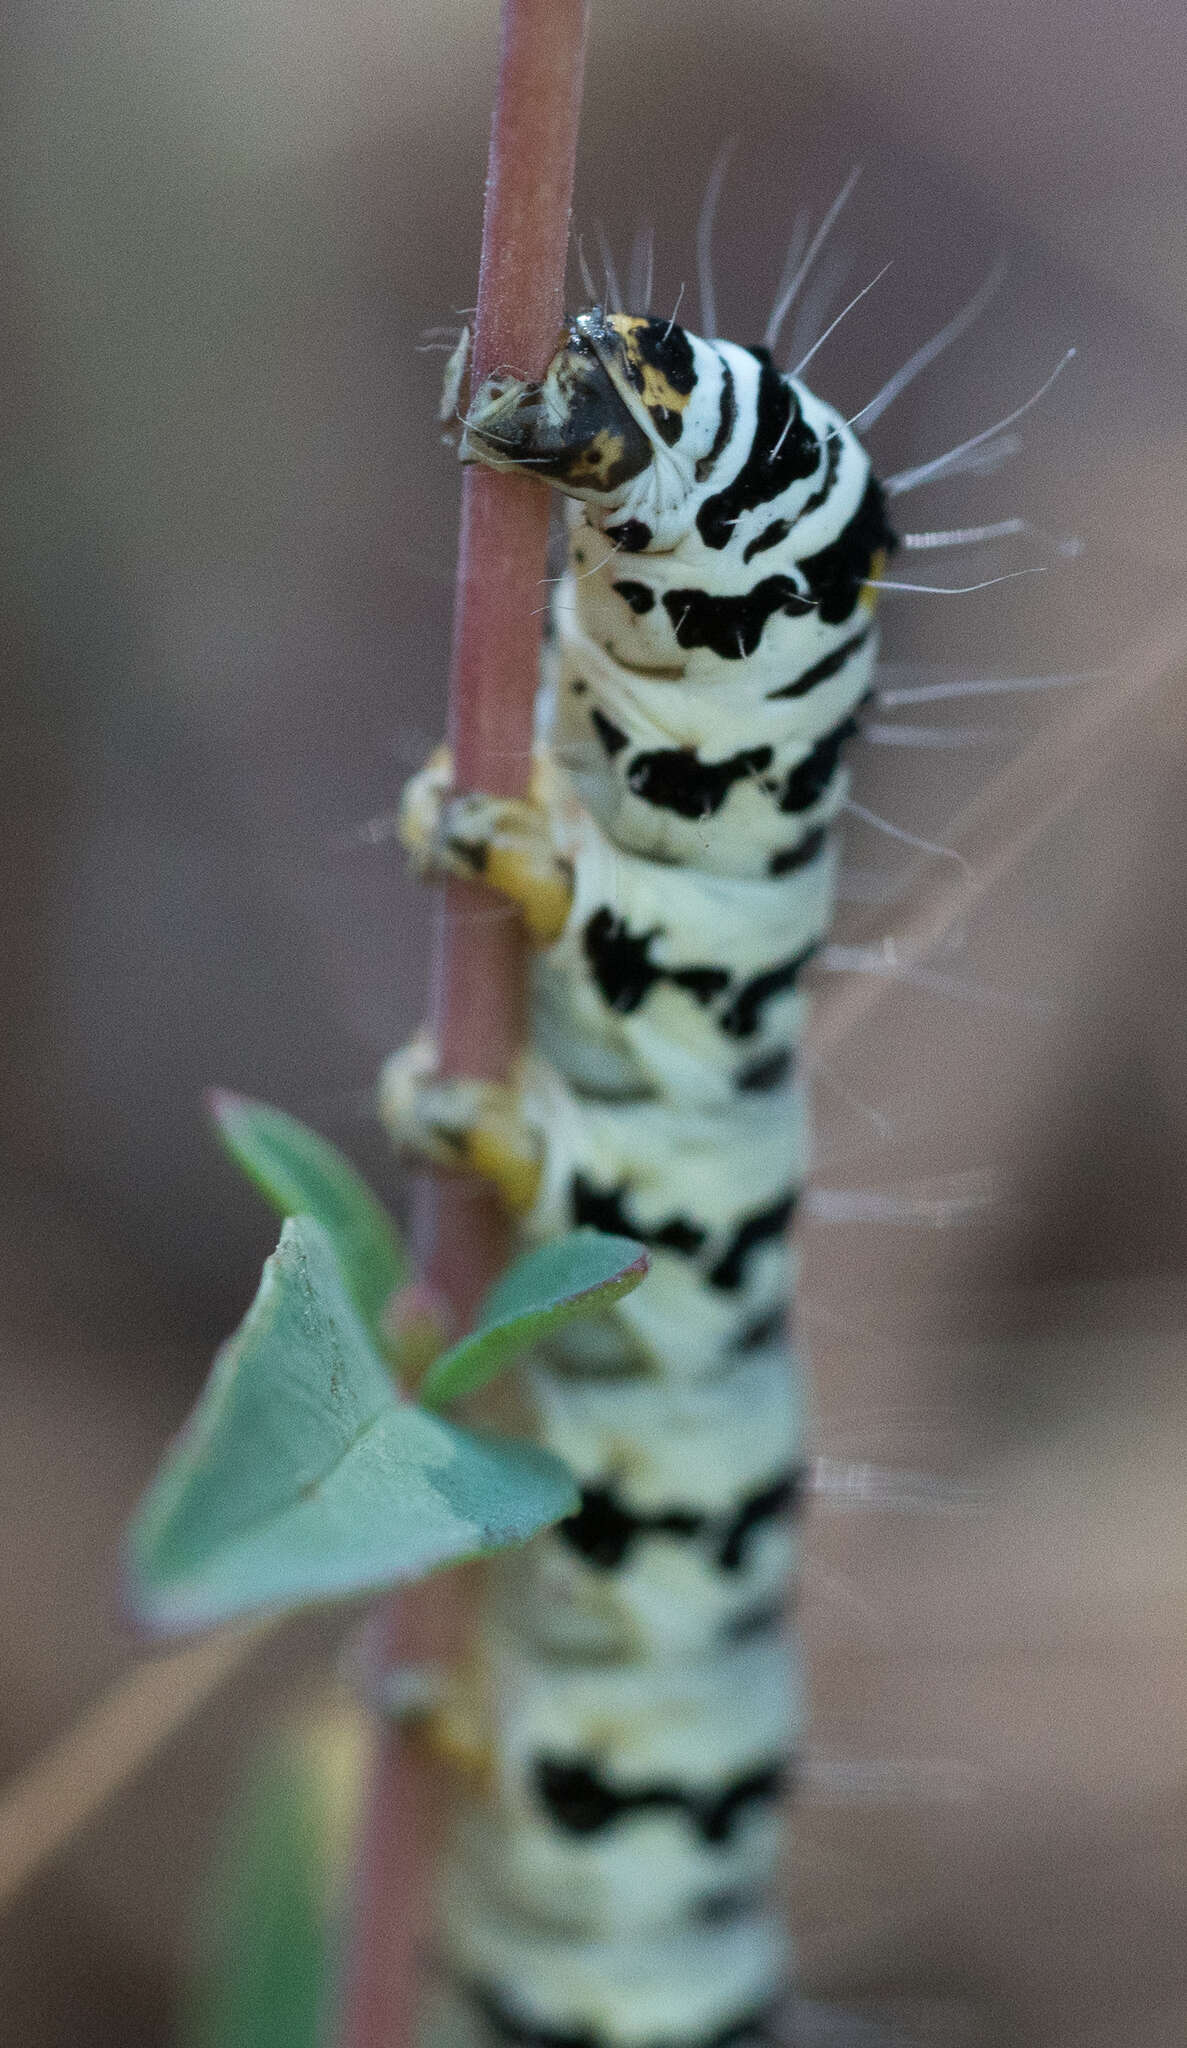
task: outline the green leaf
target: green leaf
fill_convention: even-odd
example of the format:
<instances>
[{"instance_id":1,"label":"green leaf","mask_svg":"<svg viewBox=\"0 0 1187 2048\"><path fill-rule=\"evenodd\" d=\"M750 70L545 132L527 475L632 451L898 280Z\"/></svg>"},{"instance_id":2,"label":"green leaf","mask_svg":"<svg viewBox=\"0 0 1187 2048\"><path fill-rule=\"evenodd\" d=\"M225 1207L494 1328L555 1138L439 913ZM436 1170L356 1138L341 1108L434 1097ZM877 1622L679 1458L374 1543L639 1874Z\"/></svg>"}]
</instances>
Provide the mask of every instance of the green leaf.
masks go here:
<instances>
[{"instance_id":1,"label":"green leaf","mask_svg":"<svg viewBox=\"0 0 1187 2048\"><path fill-rule=\"evenodd\" d=\"M182 1634L256 1612L274 1612L380 1589L451 1563L523 1542L540 1528L573 1512L578 1494L561 1461L530 1445L462 1429L401 1401L345 1290L329 1237L315 1221L288 1219L248 1316L218 1357L198 1406L134 1519L128 1543L129 1602L134 1618L152 1632Z\"/></svg>"},{"instance_id":2,"label":"green leaf","mask_svg":"<svg viewBox=\"0 0 1187 2048\"><path fill-rule=\"evenodd\" d=\"M377 1330L387 1298L409 1278L409 1261L392 1219L345 1157L319 1135L281 1110L217 1088L208 1094L209 1107L226 1148L281 1216L310 1215L325 1229L335 1248L347 1287L367 1328Z\"/></svg>"},{"instance_id":3,"label":"green leaf","mask_svg":"<svg viewBox=\"0 0 1187 2048\"><path fill-rule=\"evenodd\" d=\"M600 1312L640 1284L649 1267L646 1250L634 1240L583 1228L548 1243L515 1261L483 1302L475 1330L439 1358L426 1375L417 1395L422 1404L433 1408L485 1384L528 1346L576 1317Z\"/></svg>"},{"instance_id":4,"label":"green leaf","mask_svg":"<svg viewBox=\"0 0 1187 2048\"><path fill-rule=\"evenodd\" d=\"M288 1731L253 1756L220 1841L215 1865L203 1887L194 1977L185 2002L180 2048L317 2048L322 2040L336 1966L336 1925L347 1868L347 1844L363 1757L358 1724L342 1719L326 1720Z\"/></svg>"}]
</instances>

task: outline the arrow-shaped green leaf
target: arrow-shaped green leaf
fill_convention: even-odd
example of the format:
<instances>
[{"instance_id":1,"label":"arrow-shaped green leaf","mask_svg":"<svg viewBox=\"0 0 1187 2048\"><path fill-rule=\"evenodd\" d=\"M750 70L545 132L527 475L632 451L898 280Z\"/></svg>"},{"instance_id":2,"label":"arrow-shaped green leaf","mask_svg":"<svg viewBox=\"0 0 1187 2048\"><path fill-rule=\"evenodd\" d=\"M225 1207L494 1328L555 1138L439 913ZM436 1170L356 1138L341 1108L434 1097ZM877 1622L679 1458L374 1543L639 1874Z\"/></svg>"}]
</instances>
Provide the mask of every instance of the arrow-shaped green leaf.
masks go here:
<instances>
[{"instance_id":1,"label":"arrow-shaped green leaf","mask_svg":"<svg viewBox=\"0 0 1187 2048\"><path fill-rule=\"evenodd\" d=\"M576 1317L601 1311L640 1284L648 1269L647 1251L634 1240L583 1228L548 1243L516 1260L486 1297L475 1329L434 1362L417 1392L421 1403L433 1408L483 1385L530 1345Z\"/></svg>"},{"instance_id":2,"label":"arrow-shaped green leaf","mask_svg":"<svg viewBox=\"0 0 1187 2048\"><path fill-rule=\"evenodd\" d=\"M443 1565L523 1542L537 1530L575 1511L577 1491L560 1461L525 1443L464 1430L399 1399L343 1284L330 1240L316 1221L300 1217L287 1221L252 1308L217 1360L194 1415L135 1518L128 1546L130 1606L140 1624L160 1633L190 1632L254 1612L283 1610L383 1588Z\"/></svg>"},{"instance_id":3,"label":"arrow-shaped green leaf","mask_svg":"<svg viewBox=\"0 0 1187 2048\"><path fill-rule=\"evenodd\" d=\"M207 1102L227 1150L281 1216L309 1215L324 1228L334 1247L346 1285L367 1329L377 1330L386 1299L409 1278L409 1262L393 1221L348 1160L335 1147L290 1115L269 1105L222 1090L211 1090Z\"/></svg>"}]
</instances>

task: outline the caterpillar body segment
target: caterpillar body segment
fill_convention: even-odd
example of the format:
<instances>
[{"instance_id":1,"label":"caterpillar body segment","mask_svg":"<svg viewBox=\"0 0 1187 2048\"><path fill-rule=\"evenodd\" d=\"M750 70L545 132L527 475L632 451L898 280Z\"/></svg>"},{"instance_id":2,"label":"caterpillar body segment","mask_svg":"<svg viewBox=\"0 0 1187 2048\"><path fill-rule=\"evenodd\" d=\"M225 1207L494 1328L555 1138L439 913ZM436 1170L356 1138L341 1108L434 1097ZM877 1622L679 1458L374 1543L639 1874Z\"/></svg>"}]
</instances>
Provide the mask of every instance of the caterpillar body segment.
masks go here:
<instances>
[{"instance_id":1,"label":"caterpillar body segment","mask_svg":"<svg viewBox=\"0 0 1187 2048\"><path fill-rule=\"evenodd\" d=\"M551 1355L584 1371L632 1372L671 1382L717 1377L783 1326L793 1259L785 1240L799 1200L805 1149L802 1093L795 1083L738 1098L726 1113L711 1108L674 1110L669 1102L631 1097L621 1102L579 1093L551 1064L536 1056L523 1060L513 1083L441 1082L421 1077L432 1050L421 1040L386 1068L380 1104L397 1141L445 1166L467 1166L492 1180L519 1218L526 1239L541 1242L583 1225L633 1237L648 1245L652 1260L646 1284L620 1303L612 1319L586 1321L555 1335Z\"/></svg>"},{"instance_id":2,"label":"caterpillar body segment","mask_svg":"<svg viewBox=\"0 0 1187 2048\"><path fill-rule=\"evenodd\" d=\"M608 1328L626 1345L630 1370L672 1383L721 1376L745 1353L757 1330L780 1325L786 1310L792 1257L786 1239L802 1185L805 1148L801 1092L795 1084L730 1105L730 1111L689 1109L675 1112L670 1102L639 1099L613 1103L581 1095L541 1060L527 1063L532 1113L541 1120L542 1170L538 1196L523 1220L527 1236L542 1239L585 1225L634 1237L647 1244L652 1258L647 1282L622 1302L611 1326L588 1322L559 1332L553 1354L586 1370L622 1370L627 1361L603 1366Z\"/></svg>"},{"instance_id":3,"label":"caterpillar body segment","mask_svg":"<svg viewBox=\"0 0 1187 2048\"><path fill-rule=\"evenodd\" d=\"M580 1512L497 1568L484 1641L484 1786L464 1795L441 1908L441 1995L429 2036L438 2048L744 2048L770 2039L791 1963L775 1897L779 1798L792 1781L800 1711L794 1652L783 1630L804 1486L800 1376L786 1328L796 1266L786 1242L806 1170L805 1112L797 1064L807 968L831 921L836 866L829 830L847 791L844 751L868 694L876 646L870 581L892 538L866 456L844 420L757 350L699 338L654 317L607 316L596 308L572 320L541 383L494 377L474 397L462 456L551 478L570 500L570 550L540 684L536 767L529 799L514 803L451 789L448 761L438 755L405 796L403 834L421 870L479 875L520 906L535 940L532 1046L507 1087L436 1081L424 1043L388 1064L382 1106L397 1141L489 1174L535 1241L584 1223L643 1239L652 1254L648 1280L598 1323L568 1325L536 1358L527 1377L540 1439L568 1461L581 1486Z\"/></svg>"},{"instance_id":4,"label":"caterpillar body segment","mask_svg":"<svg viewBox=\"0 0 1187 2048\"><path fill-rule=\"evenodd\" d=\"M771 1884L782 1838L775 1805L788 1777L787 1758L799 1728L791 1648L777 1636L687 1659L556 1664L501 1626L489 1638L495 1730L495 1810L471 1811L464 1825L465 1863L492 1899L529 1920L588 1935L677 1927L688 1918L703 1919L725 1893L762 1894Z\"/></svg>"},{"instance_id":5,"label":"caterpillar body segment","mask_svg":"<svg viewBox=\"0 0 1187 2048\"><path fill-rule=\"evenodd\" d=\"M780 2037L770 1988L787 1980L792 1964L790 1944L780 1915L758 1912L688 1923L676 1931L565 1937L546 1925L535 1925L474 1893L456 1874L445 1887L441 1915L443 1946L451 1959L451 1980L429 2022L428 2038L436 2048L490 2048L498 2042L516 2048L573 2048L611 2039L626 2048L656 2048L657 2043L699 2044L699 2048L765 2048Z\"/></svg>"},{"instance_id":6,"label":"caterpillar body segment","mask_svg":"<svg viewBox=\"0 0 1187 2048\"><path fill-rule=\"evenodd\" d=\"M870 688L875 644L864 614L845 622L851 630L816 637L812 646L754 676L747 662L705 682L684 677L677 667L662 677L625 667L575 625L570 637L561 609L562 665L551 737L557 759L567 767L577 796L616 846L665 863L687 866L700 873L753 878L781 876L811 862L845 789L830 789L833 770ZM578 600L562 586L558 603L576 609ZM803 689L803 698L781 693Z\"/></svg>"},{"instance_id":7,"label":"caterpillar body segment","mask_svg":"<svg viewBox=\"0 0 1187 2048\"><path fill-rule=\"evenodd\" d=\"M545 1364L531 1372L529 1384L543 1436L574 1472L583 1492L580 1512L507 1562L499 1597L510 1623L546 1653L586 1660L642 1661L694 1656L709 1644L743 1642L784 1605L798 1547L798 1515L805 1493L806 1471L796 1460L802 1433L800 1377L789 1371L786 1347L776 1344L740 1360L726 1376L675 1385L639 1377L601 1379Z\"/></svg>"},{"instance_id":8,"label":"caterpillar body segment","mask_svg":"<svg viewBox=\"0 0 1187 2048\"><path fill-rule=\"evenodd\" d=\"M450 793L448 756L442 751L408 787L402 815L402 837L422 870L484 879L518 904L541 943L534 970L534 1044L576 1087L593 1096L671 1098L674 1102L722 1105L747 1092L762 1092L789 1077L805 1008L800 979L830 921L835 890L835 853L820 827L836 813L847 779L835 769L803 821L799 889L789 892L784 876L754 879L699 870L624 852L574 797L571 780L543 748L535 766L532 802Z\"/></svg>"}]
</instances>

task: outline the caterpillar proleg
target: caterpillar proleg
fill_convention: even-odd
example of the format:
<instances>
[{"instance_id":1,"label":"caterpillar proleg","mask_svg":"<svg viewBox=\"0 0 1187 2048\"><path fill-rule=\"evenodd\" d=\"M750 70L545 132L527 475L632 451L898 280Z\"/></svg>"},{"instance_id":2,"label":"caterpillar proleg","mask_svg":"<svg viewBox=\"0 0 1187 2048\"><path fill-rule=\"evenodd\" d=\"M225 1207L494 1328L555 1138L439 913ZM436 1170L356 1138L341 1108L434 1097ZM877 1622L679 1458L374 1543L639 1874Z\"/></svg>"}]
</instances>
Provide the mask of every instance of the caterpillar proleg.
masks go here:
<instances>
[{"instance_id":1,"label":"caterpillar proleg","mask_svg":"<svg viewBox=\"0 0 1187 2048\"><path fill-rule=\"evenodd\" d=\"M794 1778L801 1691L785 1615L803 1487L800 1374L786 1328L795 1268L785 1240L803 1188L806 1148L798 1055L806 970L830 925L836 871L830 829L848 788L843 753L868 696L876 647L872 582L893 542L881 489L853 429L760 348L700 338L667 319L593 310L570 320L540 384L498 375L476 392L464 427L463 459L547 477L570 502L569 554L539 692L536 779L526 803L451 790L449 763L439 756L406 793L402 835L423 871L481 877L521 906L536 943L532 1045L511 1085L438 1082L423 1042L388 1063L381 1093L397 1141L495 1180L531 1242L586 1224L642 1239L653 1257L648 1281L599 1323L571 1327L534 1361L530 1381L539 1435L579 1476L581 1511L499 1569L484 1636L485 1769L463 1798L440 1911L441 1994L431 2038L455 2048L740 2048L771 2039L793 1965L773 1887L782 1838L777 1803Z\"/></svg>"}]
</instances>

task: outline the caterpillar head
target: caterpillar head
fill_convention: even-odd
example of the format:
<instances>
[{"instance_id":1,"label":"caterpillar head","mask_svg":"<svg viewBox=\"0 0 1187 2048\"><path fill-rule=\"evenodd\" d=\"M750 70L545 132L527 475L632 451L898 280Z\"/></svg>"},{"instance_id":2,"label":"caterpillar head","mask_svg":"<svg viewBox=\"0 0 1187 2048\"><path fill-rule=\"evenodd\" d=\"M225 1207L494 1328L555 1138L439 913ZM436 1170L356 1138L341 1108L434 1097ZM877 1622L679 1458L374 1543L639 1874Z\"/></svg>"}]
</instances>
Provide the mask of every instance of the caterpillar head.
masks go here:
<instances>
[{"instance_id":1,"label":"caterpillar head","mask_svg":"<svg viewBox=\"0 0 1187 2048\"><path fill-rule=\"evenodd\" d=\"M538 384L499 374L487 379L474 397L462 444L462 459L543 476L567 494L611 511L629 505L632 511L678 502L691 489L698 461L708 452L719 418L720 363L716 351L669 320L604 312L596 307L567 322L557 351Z\"/></svg>"}]
</instances>

